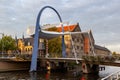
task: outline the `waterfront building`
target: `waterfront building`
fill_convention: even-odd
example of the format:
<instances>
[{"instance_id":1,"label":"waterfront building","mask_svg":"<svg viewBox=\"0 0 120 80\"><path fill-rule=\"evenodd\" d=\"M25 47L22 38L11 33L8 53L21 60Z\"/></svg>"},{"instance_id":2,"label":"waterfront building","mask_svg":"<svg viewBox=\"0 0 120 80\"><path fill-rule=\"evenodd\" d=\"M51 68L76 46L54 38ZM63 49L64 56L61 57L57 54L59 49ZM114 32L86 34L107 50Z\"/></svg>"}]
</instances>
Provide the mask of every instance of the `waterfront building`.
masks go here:
<instances>
[{"instance_id":1,"label":"waterfront building","mask_svg":"<svg viewBox=\"0 0 120 80\"><path fill-rule=\"evenodd\" d=\"M21 39L17 39L18 44L17 42L19 52L22 54L27 54L25 53L30 54L32 53L33 45L33 38L19 38Z\"/></svg>"},{"instance_id":2,"label":"waterfront building","mask_svg":"<svg viewBox=\"0 0 120 80\"><path fill-rule=\"evenodd\" d=\"M27 38L23 38L17 39L17 42L19 53L24 54L32 54L33 46L33 40L35 40L31 37ZM39 39L39 53L42 53L39 55L43 55L45 52L44 39Z\"/></svg>"},{"instance_id":3,"label":"waterfront building","mask_svg":"<svg viewBox=\"0 0 120 80\"><path fill-rule=\"evenodd\" d=\"M66 35L64 36L66 48L67 57L74 57L74 56L76 52L77 57L80 57L82 53L83 55L84 53L84 45L83 41L84 43L83 38L84 40L83 34L68 34L70 35ZM81 32L81 29L78 23L76 24L64 26L64 32ZM58 32L62 32L62 28L60 27L58 27L57 30Z\"/></svg>"},{"instance_id":4,"label":"waterfront building","mask_svg":"<svg viewBox=\"0 0 120 80\"><path fill-rule=\"evenodd\" d=\"M95 49L95 53L99 56L105 56L112 55L111 51L105 47L100 46L98 45L94 45Z\"/></svg>"},{"instance_id":5,"label":"waterfront building","mask_svg":"<svg viewBox=\"0 0 120 80\"><path fill-rule=\"evenodd\" d=\"M89 55L87 54L92 55L96 54L94 53L94 49L95 41L91 30L89 30L88 33L85 33L83 34L84 38L84 42L83 40L84 46L83 50L84 48L84 51L85 55Z\"/></svg>"},{"instance_id":6,"label":"waterfront building","mask_svg":"<svg viewBox=\"0 0 120 80\"><path fill-rule=\"evenodd\" d=\"M64 35L65 43L66 47L66 51L67 57L74 57L74 56L76 52L77 57L79 58L83 55L92 55L96 54L102 56L110 54L110 52L107 48L96 45L95 42L94 38L92 34L92 31L90 30L89 29L88 33L78 34L72 34ZM20 52L22 53L26 53L31 54L33 49L33 37L27 38L22 37L24 38L20 39L16 39L19 40L16 42L18 42L17 44ZM44 39L39 39L39 55L43 57L47 54L49 53L48 50L49 46L48 44L48 40ZM64 32L82 32L80 27L78 23L76 24L68 25L64 26ZM46 30L60 32L62 32L62 27L54 27L56 28L52 27L54 28L48 28L44 30ZM61 39L61 36L60 37Z\"/></svg>"}]
</instances>

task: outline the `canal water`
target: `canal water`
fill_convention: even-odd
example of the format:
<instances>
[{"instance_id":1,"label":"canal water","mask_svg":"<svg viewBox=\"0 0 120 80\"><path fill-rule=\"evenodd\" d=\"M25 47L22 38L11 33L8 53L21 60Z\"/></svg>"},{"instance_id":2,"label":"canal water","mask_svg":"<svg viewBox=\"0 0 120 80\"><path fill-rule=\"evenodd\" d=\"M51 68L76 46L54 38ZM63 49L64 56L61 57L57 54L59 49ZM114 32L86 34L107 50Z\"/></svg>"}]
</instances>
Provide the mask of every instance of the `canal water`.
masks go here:
<instances>
[{"instance_id":1,"label":"canal water","mask_svg":"<svg viewBox=\"0 0 120 80\"><path fill-rule=\"evenodd\" d=\"M0 75L0 80L100 80L101 78L106 76L110 74L119 70L120 70L120 67L117 67L107 66L106 65L105 70L99 72L99 74L83 74L80 72L75 71L77 72L70 71L66 72L41 72L43 71L34 73L30 73L27 71L20 71L6 72L1 72Z\"/></svg>"}]
</instances>

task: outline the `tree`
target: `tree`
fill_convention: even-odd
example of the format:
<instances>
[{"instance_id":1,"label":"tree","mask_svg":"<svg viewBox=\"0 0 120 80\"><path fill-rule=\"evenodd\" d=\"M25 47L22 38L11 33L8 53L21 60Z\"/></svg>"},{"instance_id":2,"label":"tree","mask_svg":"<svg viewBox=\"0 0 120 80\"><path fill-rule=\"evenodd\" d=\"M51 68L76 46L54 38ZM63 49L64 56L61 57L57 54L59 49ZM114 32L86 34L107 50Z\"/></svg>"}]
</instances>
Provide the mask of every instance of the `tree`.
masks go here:
<instances>
[{"instance_id":1,"label":"tree","mask_svg":"<svg viewBox=\"0 0 120 80\"><path fill-rule=\"evenodd\" d=\"M57 38L54 38L48 41L48 45L49 47L48 51L50 54L51 55L60 57L62 53L62 42L60 37L55 37ZM52 27L47 29L49 31L57 31L57 28L56 27Z\"/></svg>"},{"instance_id":2,"label":"tree","mask_svg":"<svg viewBox=\"0 0 120 80\"><path fill-rule=\"evenodd\" d=\"M116 55L117 53L115 51L111 54Z\"/></svg>"},{"instance_id":3,"label":"tree","mask_svg":"<svg viewBox=\"0 0 120 80\"><path fill-rule=\"evenodd\" d=\"M0 49L1 53L2 51L6 52L10 50L11 51L18 49L17 48L17 46L15 40L10 36L3 36L1 40L0 38Z\"/></svg>"},{"instance_id":4,"label":"tree","mask_svg":"<svg viewBox=\"0 0 120 80\"><path fill-rule=\"evenodd\" d=\"M49 47L48 52L52 54L51 55L59 56L60 58L62 51L62 46L61 48L62 44L61 38L57 37L58 38L54 38L48 41L48 45Z\"/></svg>"}]
</instances>

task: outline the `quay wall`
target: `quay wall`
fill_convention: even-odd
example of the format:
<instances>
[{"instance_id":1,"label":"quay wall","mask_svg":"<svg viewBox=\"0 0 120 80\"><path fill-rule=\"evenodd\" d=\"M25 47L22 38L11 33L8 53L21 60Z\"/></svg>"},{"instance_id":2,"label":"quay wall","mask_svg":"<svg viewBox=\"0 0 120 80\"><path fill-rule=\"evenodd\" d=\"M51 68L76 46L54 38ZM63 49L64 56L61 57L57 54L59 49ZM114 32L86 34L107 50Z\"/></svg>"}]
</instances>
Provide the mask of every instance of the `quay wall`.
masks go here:
<instances>
[{"instance_id":1,"label":"quay wall","mask_svg":"<svg viewBox=\"0 0 120 80\"><path fill-rule=\"evenodd\" d=\"M10 71L21 70L29 70L30 68L30 63L32 62L28 61L16 61L8 60L4 60L0 59L0 72Z\"/></svg>"}]
</instances>

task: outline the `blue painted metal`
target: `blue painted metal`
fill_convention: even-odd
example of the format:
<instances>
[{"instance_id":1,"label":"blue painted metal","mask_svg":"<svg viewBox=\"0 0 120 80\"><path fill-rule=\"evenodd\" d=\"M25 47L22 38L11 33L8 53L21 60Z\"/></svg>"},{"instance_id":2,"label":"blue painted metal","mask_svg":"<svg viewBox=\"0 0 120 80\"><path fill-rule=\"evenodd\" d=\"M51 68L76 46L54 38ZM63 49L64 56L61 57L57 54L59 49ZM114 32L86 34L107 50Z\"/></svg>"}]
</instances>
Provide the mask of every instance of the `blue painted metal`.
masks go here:
<instances>
[{"instance_id":1,"label":"blue painted metal","mask_svg":"<svg viewBox=\"0 0 120 80\"><path fill-rule=\"evenodd\" d=\"M38 51L39 37L39 32L41 29L39 24L41 15L43 14L41 13L45 10L43 9L49 8L55 11L58 16L61 23L62 23L62 19L61 18L59 14L53 7L49 6L46 6L42 8L39 13L37 17L36 26L34 40L34 45L33 50L31 64L30 69L31 73L32 71L36 71L37 67L37 61ZM64 35L62 35L62 56L65 57L66 57L65 44L64 39ZM60 25L62 26L62 32L64 32L63 25L64 24Z\"/></svg>"},{"instance_id":2,"label":"blue painted metal","mask_svg":"<svg viewBox=\"0 0 120 80\"><path fill-rule=\"evenodd\" d=\"M64 35L62 35L62 57L64 57L65 59L66 55L66 50L65 46ZM62 30L63 33L64 31L64 27L62 23L62 19L60 19Z\"/></svg>"}]
</instances>

